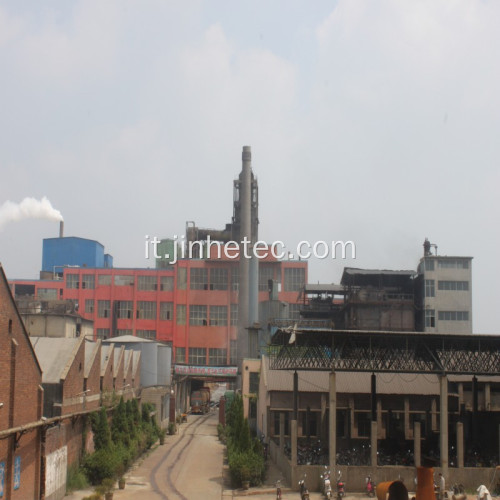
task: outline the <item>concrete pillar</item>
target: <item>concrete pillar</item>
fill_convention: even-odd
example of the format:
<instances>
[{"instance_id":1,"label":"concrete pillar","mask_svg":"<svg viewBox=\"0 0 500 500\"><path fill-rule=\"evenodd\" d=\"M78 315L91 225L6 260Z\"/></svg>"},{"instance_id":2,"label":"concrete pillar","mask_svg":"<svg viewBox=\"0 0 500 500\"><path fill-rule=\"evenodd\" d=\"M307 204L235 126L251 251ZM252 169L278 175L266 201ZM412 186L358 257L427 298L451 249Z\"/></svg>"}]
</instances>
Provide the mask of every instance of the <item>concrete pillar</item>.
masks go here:
<instances>
[{"instance_id":1,"label":"concrete pillar","mask_svg":"<svg viewBox=\"0 0 500 500\"><path fill-rule=\"evenodd\" d=\"M472 439L474 442L477 440L478 432L478 417L477 419L478 413L478 381L475 375L472 380Z\"/></svg>"},{"instance_id":2,"label":"concrete pillar","mask_svg":"<svg viewBox=\"0 0 500 500\"><path fill-rule=\"evenodd\" d=\"M382 403L380 399L378 399L377 402L377 415L378 433L378 437L383 440L385 436L383 435L384 431L383 432L382 412Z\"/></svg>"},{"instance_id":3,"label":"concrete pillar","mask_svg":"<svg viewBox=\"0 0 500 500\"><path fill-rule=\"evenodd\" d=\"M378 440L377 442L378 432L378 425L376 420L372 420L371 423L371 466L375 468L378 464L377 455L377 448Z\"/></svg>"},{"instance_id":4,"label":"concrete pillar","mask_svg":"<svg viewBox=\"0 0 500 500\"><path fill-rule=\"evenodd\" d=\"M291 440L291 462L292 468L297 465L297 440L298 436L297 427L297 420L291 420L290 424Z\"/></svg>"},{"instance_id":5,"label":"concrete pillar","mask_svg":"<svg viewBox=\"0 0 500 500\"><path fill-rule=\"evenodd\" d=\"M404 429L405 439L409 440L410 438L410 412L409 414L410 407L409 398L405 396L404 401Z\"/></svg>"},{"instance_id":6,"label":"concrete pillar","mask_svg":"<svg viewBox=\"0 0 500 500\"><path fill-rule=\"evenodd\" d=\"M377 417L376 413L377 411L377 405L376 407L377 401L376 381L376 377L375 373L372 373L371 378L371 419L372 421L376 421Z\"/></svg>"},{"instance_id":7,"label":"concrete pillar","mask_svg":"<svg viewBox=\"0 0 500 500\"><path fill-rule=\"evenodd\" d=\"M440 377L440 450L441 472L446 478L448 475L448 381L446 375L441 375Z\"/></svg>"},{"instance_id":8,"label":"concrete pillar","mask_svg":"<svg viewBox=\"0 0 500 500\"><path fill-rule=\"evenodd\" d=\"M336 429L337 425L336 418L336 373L332 370L329 377L329 460L330 470L333 474L335 470L336 464Z\"/></svg>"},{"instance_id":9,"label":"concrete pillar","mask_svg":"<svg viewBox=\"0 0 500 500\"><path fill-rule=\"evenodd\" d=\"M326 410L327 406L327 397L325 393L321 393L321 408L320 429L320 437L322 441L326 440L327 432Z\"/></svg>"},{"instance_id":10,"label":"concrete pillar","mask_svg":"<svg viewBox=\"0 0 500 500\"><path fill-rule=\"evenodd\" d=\"M293 418L294 420L298 420L298 400L299 396L298 387L298 374L296 370L293 375Z\"/></svg>"},{"instance_id":11,"label":"concrete pillar","mask_svg":"<svg viewBox=\"0 0 500 500\"><path fill-rule=\"evenodd\" d=\"M355 415L354 409L355 405L354 402L354 398L353 396L349 396L349 430L348 438L351 439L355 434L355 422L354 413Z\"/></svg>"},{"instance_id":12,"label":"concrete pillar","mask_svg":"<svg viewBox=\"0 0 500 500\"><path fill-rule=\"evenodd\" d=\"M176 404L175 406L176 400L175 395L171 395L169 399L169 413L168 411L169 417L169 421L175 423L176 421Z\"/></svg>"},{"instance_id":13,"label":"concrete pillar","mask_svg":"<svg viewBox=\"0 0 500 500\"><path fill-rule=\"evenodd\" d=\"M458 387L459 405L459 407L464 404L464 395L463 386L463 382L459 382Z\"/></svg>"},{"instance_id":14,"label":"concrete pillar","mask_svg":"<svg viewBox=\"0 0 500 500\"><path fill-rule=\"evenodd\" d=\"M436 400L434 397L431 402L431 430L436 432L437 428L437 405Z\"/></svg>"},{"instance_id":15,"label":"concrete pillar","mask_svg":"<svg viewBox=\"0 0 500 500\"><path fill-rule=\"evenodd\" d=\"M491 407L491 393L490 382L486 382L484 386L484 397L485 405L484 410L486 411L490 411Z\"/></svg>"},{"instance_id":16,"label":"concrete pillar","mask_svg":"<svg viewBox=\"0 0 500 500\"><path fill-rule=\"evenodd\" d=\"M457 456L457 465L460 469L464 467L464 439L463 422L457 422L456 427L456 434Z\"/></svg>"},{"instance_id":17,"label":"concrete pillar","mask_svg":"<svg viewBox=\"0 0 500 500\"><path fill-rule=\"evenodd\" d=\"M182 381L180 385L180 409L181 413L187 412L186 411L186 396L187 390L185 381Z\"/></svg>"},{"instance_id":18,"label":"concrete pillar","mask_svg":"<svg viewBox=\"0 0 500 500\"><path fill-rule=\"evenodd\" d=\"M305 431L306 437L309 444L310 438L310 425L311 413L310 406L307 406L306 410L306 414ZM304 431L303 434L301 435L304 435Z\"/></svg>"},{"instance_id":19,"label":"concrete pillar","mask_svg":"<svg viewBox=\"0 0 500 500\"><path fill-rule=\"evenodd\" d=\"M421 427L420 422L415 421L414 424L414 463L415 467L420 467L421 465Z\"/></svg>"},{"instance_id":20,"label":"concrete pillar","mask_svg":"<svg viewBox=\"0 0 500 500\"><path fill-rule=\"evenodd\" d=\"M285 414L284 412L280 412L279 417L279 430L280 434L279 439L279 443L280 451L282 452L284 451L285 441Z\"/></svg>"}]
</instances>

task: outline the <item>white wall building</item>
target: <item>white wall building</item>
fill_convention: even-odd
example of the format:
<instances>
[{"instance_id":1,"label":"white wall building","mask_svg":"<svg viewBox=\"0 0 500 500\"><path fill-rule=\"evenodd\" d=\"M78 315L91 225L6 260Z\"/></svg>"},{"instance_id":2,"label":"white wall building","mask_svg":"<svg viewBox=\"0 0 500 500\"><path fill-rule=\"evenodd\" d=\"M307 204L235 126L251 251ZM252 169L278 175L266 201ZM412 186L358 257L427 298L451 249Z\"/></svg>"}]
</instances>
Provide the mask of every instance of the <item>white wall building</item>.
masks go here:
<instances>
[{"instance_id":1,"label":"white wall building","mask_svg":"<svg viewBox=\"0 0 500 500\"><path fill-rule=\"evenodd\" d=\"M422 280L423 293L422 304L422 324L424 332L447 333L459 333L472 334L472 287L471 278L472 257L444 256L431 254L431 245L427 239L424 245L424 256L421 260L418 269L419 276Z\"/></svg>"}]
</instances>

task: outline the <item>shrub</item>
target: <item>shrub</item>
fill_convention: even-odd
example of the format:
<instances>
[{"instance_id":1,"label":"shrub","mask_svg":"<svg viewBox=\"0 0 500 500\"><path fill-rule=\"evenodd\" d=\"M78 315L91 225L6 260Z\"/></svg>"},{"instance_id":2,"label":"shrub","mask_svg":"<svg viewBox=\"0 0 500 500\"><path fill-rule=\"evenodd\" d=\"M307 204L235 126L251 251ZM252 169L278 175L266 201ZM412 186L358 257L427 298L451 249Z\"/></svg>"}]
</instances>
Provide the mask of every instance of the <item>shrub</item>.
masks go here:
<instances>
[{"instance_id":1,"label":"shrub","mask_svg":"<svg viewBox=\"0 0 500 500\"><path fill-rule=\"evenodd\" d=\"M264 478L265 468L263 457L258 455L251 451L245 452L234 452L230 454L228 463L232 482L234 486L241 486L243 481L250 481L250 486L257 486L261 484Z\"/></svg>"},{"instance_id":2,"label":"shrub","mask_svg":"<svg viewBox=\"0 0 500 500\"><path fill-rule=\"evenodd\" d=\"M69 492L84 489L88 486L88 482L85 472L82 468L74 464L69 466L67 472L66 491Z\"/></svg>"},{"instance_id":3,"label":"shrub","mask_svg":"<svg viewBox=\"0 0 500 500\"><path fill-rule=\"evenodd\" d=\"M102 482L96 489L96 493L101 494L99 495L104 495L113 491L114 489L114 482L111 478L107 478L102 481Z\"/></svg>"},{"instance_id":4,"label":"shrub","mask_svg":"<svg viewBox=\"0 0 500 500\"><path fill-rule=\"evenodd\" d=\"M106 449L101 449L90 455L84 460L83 468L87 477L92 484L98 484L107 478L113 478L117 473L121 464L122 464L120 455L116 450Z\"/></svg>"},{"instance_id":5,"label":"shrub","mask_svg":"<svg viewBox=\"0 0 500 500\"><path fill-rule=\"evenodd\" d=\"M243 415L243 402L240 395L236 395L228 409L227 414L227 424L225 428L219 425L218 428L219 439L223 435L227 442L228 461L231 478L234 486L241 486L243 481L249 481L252 486L260 485L264 479L265 469L265 464L260 443L256 439L252 439L248 422Z\"/></svg>"},{"instance_id":6,"label":"shrub","mask_svg":"<svg viewBox=\"0 0 500 500\"><path fill-rule=\"evenodd\" d=\"M110 448L112 444L111 439L111 434L107 418L107 413L103 406L100 411L93 414L92 419L92 428L94 435L94 445L96 450L105 449Z\"/></svg>"},{"instance_id":7,"label":"shrub","mask_svg":"<svg viewBox=\"0 0 500 500\"><path fill-rule=\"evenodd\" d=\"M118 406L114 409L112 422L111 429L112 438L115 443L122 442L128 445L130 440L130 435L131 433L129 428L125 402L121 396Z\"/></svg>"}]
</instances>

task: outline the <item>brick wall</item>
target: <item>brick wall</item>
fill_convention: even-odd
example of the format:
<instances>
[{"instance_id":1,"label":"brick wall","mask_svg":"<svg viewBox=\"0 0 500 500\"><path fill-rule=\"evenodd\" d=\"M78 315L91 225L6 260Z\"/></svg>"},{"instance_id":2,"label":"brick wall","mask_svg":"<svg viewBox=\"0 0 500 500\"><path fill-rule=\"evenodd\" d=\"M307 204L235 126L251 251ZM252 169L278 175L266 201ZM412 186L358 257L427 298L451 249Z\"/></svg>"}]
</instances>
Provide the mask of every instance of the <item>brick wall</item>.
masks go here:
<instances>
[{"instance_id":1,"label":"brick wall","mask_svg":"<svg viewBox=\"0 0 500 500\"><path fill-rule=\"evenodd\" d=\"M66 420L55 426L50 428L46 432L45 454L47 455L65 446L68 446L68 466L79 461L82 455L83 445L83 435L84 421L85 417L78 417L74 420Z\"/></svg>"},{"instance_id":2,"label":"brick wall","mask_svg":"<svg viewBox=\"0 0 500 500\"><path fill-rule=\"evenodd\" d=\"M0 265L0 402L4 404L0 409L0 430L5 430L39 420L42 414L42 406L41 371L11 295L9 287L2 267ZM0 440L0 460L5 469L3 498L22 499L38 498L39 494L41 453L40 446L40 430L36 429L19 436L17 442L14 436ZM17 457L20 458L20 477L19 487L14 489L15 472L14 465Z\"/></svg>"}]
</instances>

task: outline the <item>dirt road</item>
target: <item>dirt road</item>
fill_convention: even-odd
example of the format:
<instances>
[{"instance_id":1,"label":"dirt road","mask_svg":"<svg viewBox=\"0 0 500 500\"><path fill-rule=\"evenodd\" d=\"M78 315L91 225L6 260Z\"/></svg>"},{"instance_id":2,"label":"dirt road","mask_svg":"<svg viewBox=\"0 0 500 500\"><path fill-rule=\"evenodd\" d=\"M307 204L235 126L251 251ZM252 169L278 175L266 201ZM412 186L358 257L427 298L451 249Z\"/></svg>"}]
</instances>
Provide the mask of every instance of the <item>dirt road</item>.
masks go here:
<instances>
[{"instance_id":1,"label":"dirt road","mask_svg":"<svg viewBox=\"0 0 500 500\"><path fill-rule=\"evenodd\" d=\"M174 436L167 436L164 446L159 446L148 456L133 467L126 475L126 486L124 490L114 490L114 500L130 500L134 499L161 500L192 500L198 498L220 500L222 496L222 475L223 445L218 441L216 427L218 420L215 412L207 415L189 415L187 423L181 425L179 433ZM91 493L91 489L74 493L65 498L73 500L78 500Z\"/></svg>"},{"instance_id":2,"label":"dirt road","mask_svg":"<svg viewBox=\"0 0 500 500\"><path fill-rule=\"evenodd\" d=\"M218 441L216 428L217 420L215 413L205 415L189 415L187 424L182 425L180 433L173 442L167 443L161 453L161 459L150 470L149 482L152 490L161 498L165 500L188 500L198 498L209 498L220 499L222 492L222 480L221 475L223 448L222 444Z\"/></svg>"}]
</instances>

